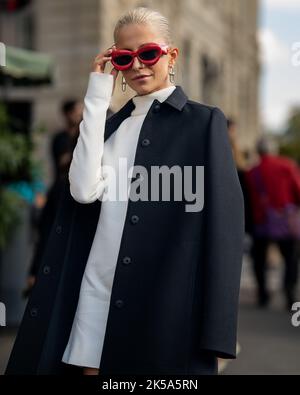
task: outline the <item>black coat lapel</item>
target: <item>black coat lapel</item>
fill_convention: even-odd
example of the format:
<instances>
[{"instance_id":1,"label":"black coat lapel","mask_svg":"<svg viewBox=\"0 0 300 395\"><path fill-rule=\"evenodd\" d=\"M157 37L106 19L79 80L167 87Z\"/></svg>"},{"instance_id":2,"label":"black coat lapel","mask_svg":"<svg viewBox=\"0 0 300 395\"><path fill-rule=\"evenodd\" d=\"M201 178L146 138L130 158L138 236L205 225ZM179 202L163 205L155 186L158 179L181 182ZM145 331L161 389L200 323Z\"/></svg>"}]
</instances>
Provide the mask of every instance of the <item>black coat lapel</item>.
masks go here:
<instances>
[{"instance_id":1,"label":"black coat lapel","mask_svg":"<svg viewBox=\"0 0 300 395\"><path fill-rule=\"evenodd\" d=\"M132 97L122 108L108 119L107 119L105 127L104 142L110 137L113 132L117 130L120 125L124 120L130 116L135 107ZM183 90L180 85L176 85L176 88L165 101L165 103L174 108L181 111L189 98L187 96Z\"/></svg>"},{"instance_id":2,"label":"black coat lapel","mask_svg":"<svg viewBox=\"0 0 300 395\"><path fill-rule=\"evenodd\" d=\"M105 141L110 137L113 132L117 130L119 126L125 119L129 117L135 106L132 99L130 99L120 110L109 118L106 122L105 128L104 141Z\"/></svg>"}]
</instances>

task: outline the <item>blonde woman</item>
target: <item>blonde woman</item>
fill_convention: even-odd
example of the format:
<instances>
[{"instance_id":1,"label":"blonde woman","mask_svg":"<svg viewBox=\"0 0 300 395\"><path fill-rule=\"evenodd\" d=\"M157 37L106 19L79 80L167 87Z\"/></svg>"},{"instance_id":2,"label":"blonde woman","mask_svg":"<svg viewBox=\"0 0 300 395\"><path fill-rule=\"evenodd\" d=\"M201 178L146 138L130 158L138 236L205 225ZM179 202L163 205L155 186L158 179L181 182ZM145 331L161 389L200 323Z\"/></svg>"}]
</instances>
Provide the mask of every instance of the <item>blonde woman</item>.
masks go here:
<instances>
[{"instance_id":1,"label":"blonde woman","mask_svg":"<svg viewBox=\"0 0 300 395\"><path fill-rule=\"evenodd\" d=\"M243 240L243 199L228 138L226 120L221 110L188 99L182 88L175 84L175 66L180 52L173 42L168 20L157 11L141 7L125 13L116 24L113 45L96 56L89 78L83 118L69 173L69 181L56 218L37 281L27 308L7 369L7 373L56 374L217 374L217 357L236 358L236 329ZM129 86L136 94L110 119L105 119L119 72L123 91ZM173 170L169 178L155 179L156 170Z\"/></svg>"}]
</instances>

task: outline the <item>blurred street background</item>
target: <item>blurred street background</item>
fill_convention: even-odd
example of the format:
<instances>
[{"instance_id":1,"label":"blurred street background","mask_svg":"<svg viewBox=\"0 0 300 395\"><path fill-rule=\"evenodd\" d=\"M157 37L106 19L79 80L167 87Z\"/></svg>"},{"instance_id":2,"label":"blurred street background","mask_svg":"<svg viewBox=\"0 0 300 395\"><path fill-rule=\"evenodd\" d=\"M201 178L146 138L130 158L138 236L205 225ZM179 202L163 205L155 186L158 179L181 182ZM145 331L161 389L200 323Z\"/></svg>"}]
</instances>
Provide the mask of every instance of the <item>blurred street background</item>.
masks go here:
<instances>
[{"instance_id":1,"label":"blurred street background","mask_svg":"<svg viewBox=\"0 0 300 395\"><path fill-rule=\"evenodd\" d=\"M134 0L0 0L0 306L6 305L6 326L0 313L0 375L3 374L24 309L37 275L62 191L66 180L82 117L83 101L92 62L99 52L111 46L114 25L121 14L133 7L143 5L156 9L168 17L173 28L173 40L179 51L179 59L176 65L176 85L181 85L190 99L221 108L227 117L230 142L245 200L246 232L240 300L238 344L239 350L237 359L228 363L220 360L220 374L258 374L263 375L300 374L300 326L292 326L292 316L300 306L300 90L300 0L148 0L142 2ZM271 227L261 226L262 212L275 216L278 209L292 209L289 219L289 236L284 235L277 216ZM121 76L119 75L107 117L120 109L135 93L129 87L125 93L121 90Z\"/></svg>"}]
</instances>

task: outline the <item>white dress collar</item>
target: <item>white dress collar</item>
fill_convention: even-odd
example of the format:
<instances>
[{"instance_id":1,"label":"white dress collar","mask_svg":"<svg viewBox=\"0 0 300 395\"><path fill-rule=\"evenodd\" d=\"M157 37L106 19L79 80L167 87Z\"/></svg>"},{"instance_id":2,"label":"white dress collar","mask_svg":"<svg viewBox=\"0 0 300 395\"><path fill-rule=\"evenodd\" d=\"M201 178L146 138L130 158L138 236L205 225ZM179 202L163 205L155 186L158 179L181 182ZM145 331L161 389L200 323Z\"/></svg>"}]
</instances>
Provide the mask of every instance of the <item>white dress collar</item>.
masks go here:
<instances>
[{"instance_id":1,"label":"white dress collar","mask_svg":"<svg viewBox=\"0 0 300 395\"><path fill-rule=\"evenodd\" d=\"M134 116L146 114L151 106L153 101L156 99L160 101L161 102L165 101L176 88L177 87L173 85L153 92L146 95L137 95L132 98L135 108L131 113L131 116Z\"/></svg>"}]
</instances>

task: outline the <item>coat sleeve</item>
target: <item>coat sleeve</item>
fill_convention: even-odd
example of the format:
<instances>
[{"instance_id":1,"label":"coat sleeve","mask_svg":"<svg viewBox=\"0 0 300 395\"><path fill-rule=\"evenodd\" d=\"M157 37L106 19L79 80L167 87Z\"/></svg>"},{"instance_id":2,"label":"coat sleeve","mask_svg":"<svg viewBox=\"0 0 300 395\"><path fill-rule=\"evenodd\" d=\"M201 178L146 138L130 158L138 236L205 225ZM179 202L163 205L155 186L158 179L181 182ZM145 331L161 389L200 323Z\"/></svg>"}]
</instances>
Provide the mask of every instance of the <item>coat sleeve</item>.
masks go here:
<instances>
[{"instance_id":1,"label":"coat sleeve","mask_svg":"<svg viewBox=\"0 0 300 395\"><path fill-rule=\"evenodd\" d=\"M244 203L242 191L233 157L228 135L226 119L222 111L215 107L212 111L206 144L206 162L204 192L205 197L204 210L205 221L203 287L203 302L201 310L201 324L200 345L202 349L213 351L219 358L236 358L236 340L239 294L242 261L244 234Z\"/></svg>"},{"instance_id":2,"label":"coat sleeve","mask_svg":"<svg viewBox=\"0 0 300 395\"><path fill-rule=\"evenodd\" d=\"M105 73L91 72L86 95L84 101L83 119L79 125L80 133L73 154L72 160L69 171L70 191L73 198L80 203L90 203L94 202L102 196L106 184L106 180L103 176L102 171L102 160L104 149L104 136L106 117L107 112L110 102L113 86L113 75Z\"/></svg>"}]
</instances>

